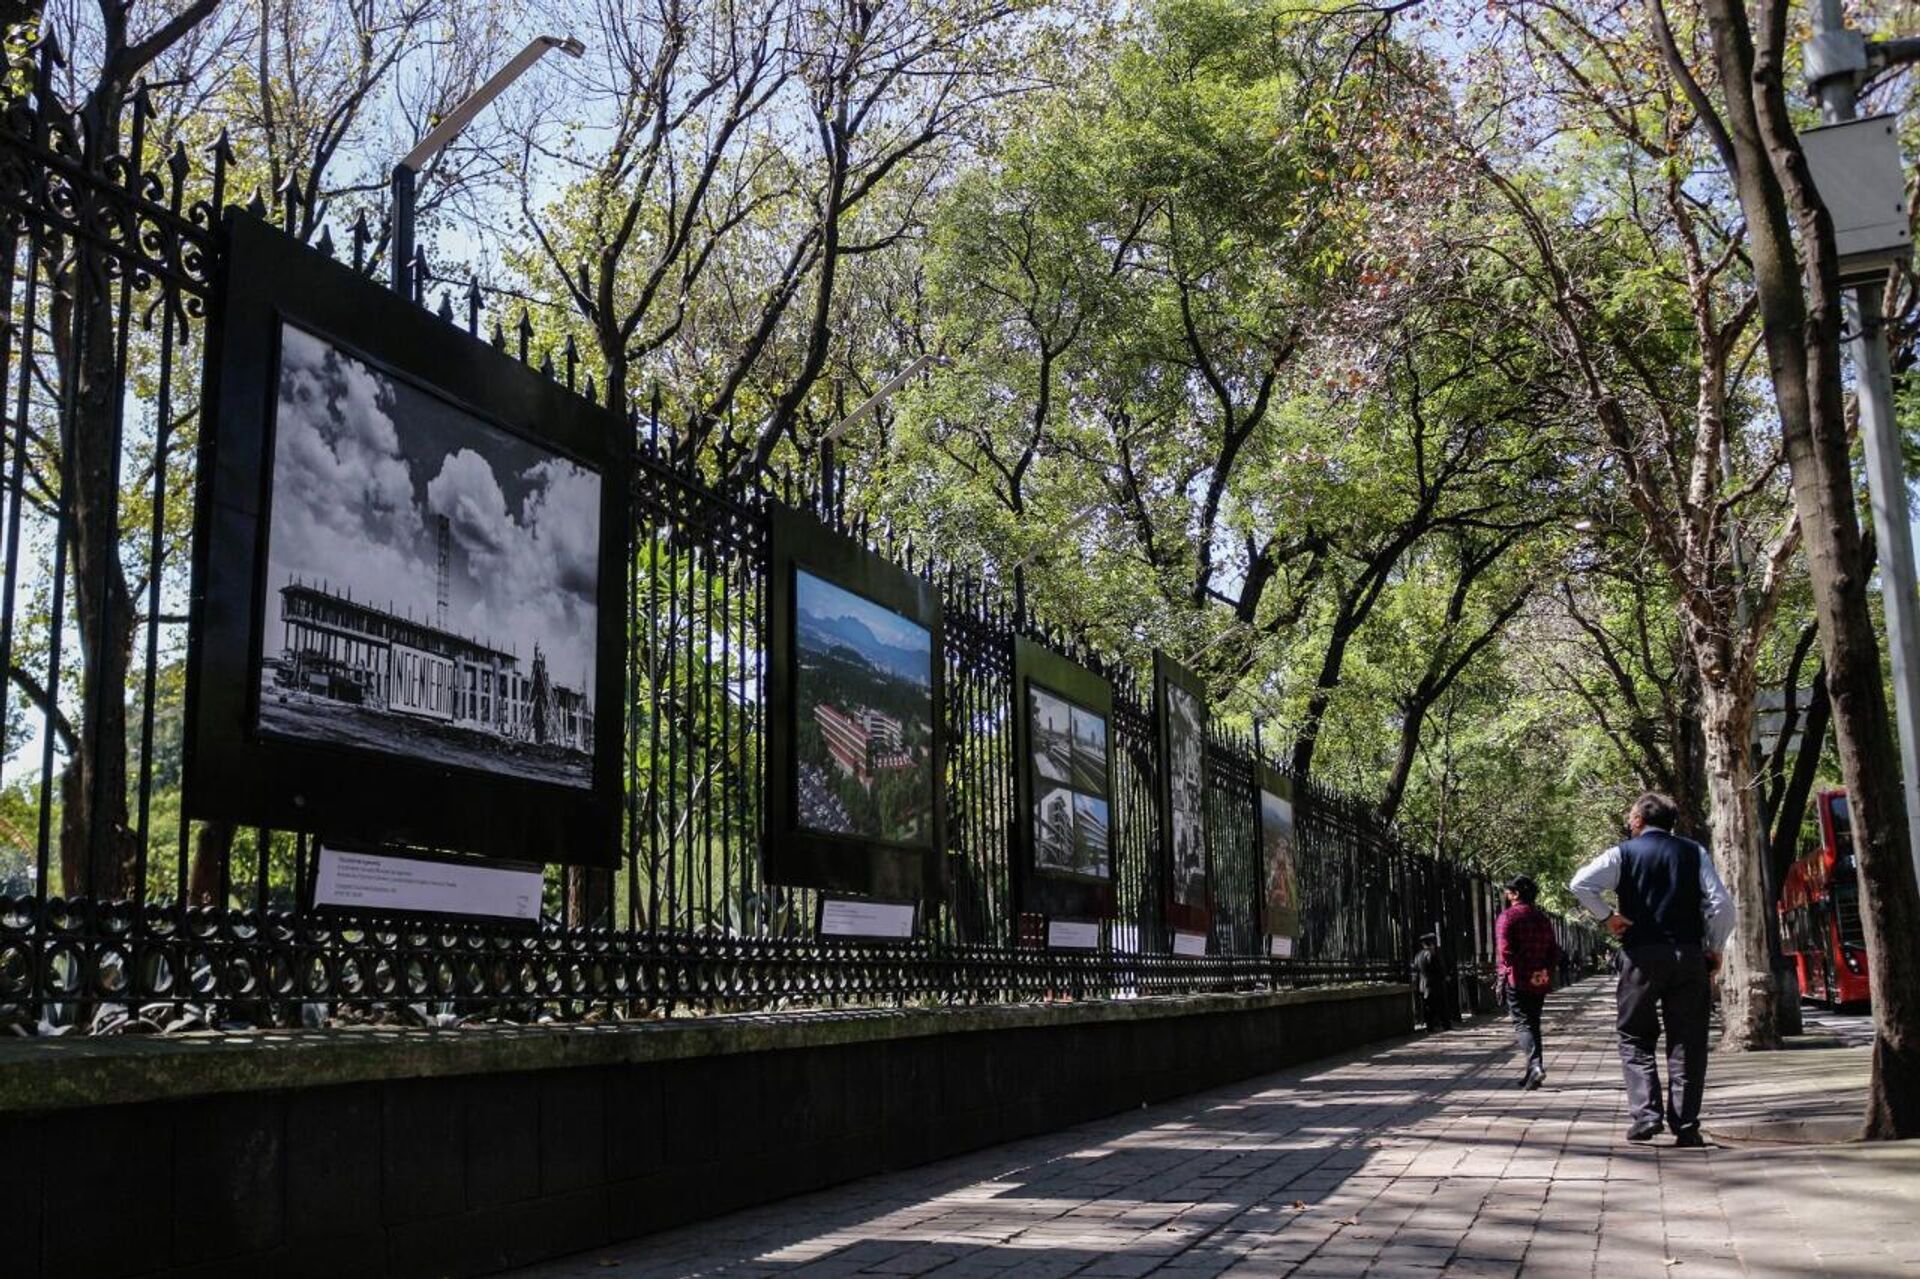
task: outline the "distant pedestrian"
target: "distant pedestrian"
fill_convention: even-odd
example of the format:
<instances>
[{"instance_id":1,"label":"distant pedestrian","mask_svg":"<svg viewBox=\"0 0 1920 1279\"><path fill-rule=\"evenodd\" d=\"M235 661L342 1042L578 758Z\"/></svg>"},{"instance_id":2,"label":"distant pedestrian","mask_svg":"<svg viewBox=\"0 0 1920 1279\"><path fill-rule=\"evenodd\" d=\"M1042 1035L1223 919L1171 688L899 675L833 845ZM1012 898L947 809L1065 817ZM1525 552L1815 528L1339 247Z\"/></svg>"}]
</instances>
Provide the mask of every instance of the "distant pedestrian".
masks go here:
<instances>
[{"instance_id":1,"label":"distant pedestrian","mask_svg":"<svg viewBox=\"0 0 1920 1279\"><path fill-rule=\"evenodd\" d=\"M1517 1044L1526 1059L1526 1068L1518 1086L1527 1089L1538 1089L1545 1079L1541 1018L1546 998L1552 987L1553 974L1559 949L1549 917L1535 905L1538 889L1532 877L1518 874L1504 888L1507 907L1496 922L1496 972L1514 1029Z\"/></svg>"},{"instance_id":2,"label":"distant pedestrian","mask_svg":"<svg viewBox=\"0 0 1920 1279\"><path fill-rule=\"evenodd\" d=\"M1703 1146L1698 1120L1705 1079L1712 973L1735 921L1733 903L1704 846L1671 833L1678 809L1667 796L1649 793L1635 800L1627 816L1630 839L1605 851L1574 875L1570 890L1620 941L1617 1001L1619 1047L1632 1118L1627 1140L1646 1143L1670 1127L1678 1147ZM1663 1029L1667 1040L1668 1086L1663 1100L1655 1052ZM1614 890L1619 906L1609 907L1601 893Z\"/></svg>"},{"instance_id":3,"label":"distant pedestrian","mask_svg":"<svg viewBox=\"0 0 1920 1279\"><path fill-rule=\"evenodd\" d=\"M1448 995L1452 976L1451 967L1440 949L1438 935L1429 932L1421 937L1421 948L1415 955L1410 965L1414 986L1419 999L1423 1022L1430 1031L1451 1029L1454 1025Z\"/></svg>"}]
</instances>

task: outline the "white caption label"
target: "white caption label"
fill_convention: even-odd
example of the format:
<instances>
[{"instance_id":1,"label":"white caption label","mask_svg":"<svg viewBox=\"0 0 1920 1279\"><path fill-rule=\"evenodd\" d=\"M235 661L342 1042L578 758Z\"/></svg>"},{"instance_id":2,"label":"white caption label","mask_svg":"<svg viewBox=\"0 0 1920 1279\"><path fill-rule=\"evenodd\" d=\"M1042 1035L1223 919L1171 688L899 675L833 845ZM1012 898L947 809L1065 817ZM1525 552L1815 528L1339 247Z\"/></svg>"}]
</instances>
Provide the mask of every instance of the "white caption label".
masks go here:
<instances>
[{"instance_id":1,"label":"white caption label","mask_svg":"<svg viewBox=\"0 0 1920 1279\"><path fill-rule=\"evenodd\" d=\"M1270 941L1270 956L1288 958L1294 954L1294 938L1286 936L1271 936Z\"/></svg>"},{"instance_id":2,"label":"white caption label","mask_svg":"<svg viewBox=\"0 0 1920 1279\"><path fill-rule=\"evenodd\" d=\"M1093 950L1099 948L1100 928L1098 921L1087 921L1050 919L1048 923L1047 944L1049 948Z\"/></svg>"},{"instance_id":3,"label":"white caption label","mask_svg":"<svg viewBox=\"0 0 1920 1279\"><path fill-rule=\"evenodd\" d=\"M1193 957L1204 956L1207 952L1207 940L1204 934L1175 931L1173 938L1173 953L1177 956L1188 956Z\"/></svg>"},{"instance_id":4,"label":"white caption label","mask_svg":"<svg viewBox=\"0 0 1920 1279\"><path fill-rule=\"evenodd\" d=\"M433 861L383 854L338 850L324 846L320 847L315 892L315 905L379 911L413 911L476 916L538 922L542 898L543 876L539 869Z\"/></svg>"},{"instance_id":5,"label":"white caption label","mask_svg":"<svg viewBox=\"0 0 1920 1279\"><path fill-rule=\"evenodd\" d=\"M821 933L826 936L865 937L892 939L909 939L913 935L916 906L911 903L900 904L828 897L822 902Z\"/></svg>"}]
</instances>

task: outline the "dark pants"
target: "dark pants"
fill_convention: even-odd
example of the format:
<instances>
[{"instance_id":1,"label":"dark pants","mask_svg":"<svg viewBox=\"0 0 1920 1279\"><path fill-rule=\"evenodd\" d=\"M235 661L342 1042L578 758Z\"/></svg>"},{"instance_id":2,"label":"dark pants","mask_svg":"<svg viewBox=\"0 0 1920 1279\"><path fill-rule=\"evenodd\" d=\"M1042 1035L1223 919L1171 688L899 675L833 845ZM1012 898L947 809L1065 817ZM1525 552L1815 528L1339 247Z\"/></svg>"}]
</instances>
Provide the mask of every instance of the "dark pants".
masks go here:
<instances>
[{"instance_id":1,"label":"dark pants","mask_svg":"<svg viewBox=\"0 0 1920 1279\"><path fill-rule=\"evenodd\" d=\"M1624 950L1617 990L1619 1047L1634 1125L1664 1121L1675 1134L1697 1130L1706 1067L1711 983L1700 945L1650 944ZM1667 1043L1668 1088L1663 1102L1656 1051L1663 1027Z\"/></svg>"},{"instance_id":2,"label":"dark pants","mask_svg":"<svg viewBox=\"0 0 1920 1279\"><path fill-rule=\"evenodd\" d=\"M1452 1022L1446 990L1440 986L1435 987L1418 995L1423 1022L1429 1030L1451 1029Z\"/></svg>"},{"instance_id":3,"label":"dark pants","mask_svg":"<svg viewBox=\"0 0 1920 1279\"><path fill-rule=\"evenodd\" d=\"M1508 1010L1513 1026L1517 1046L1526 1057L1528 1072L1544 1070L1541 1018L1547 994L1522 992L1509 983L1506 990Z\"/></svg>"}]
</instances>

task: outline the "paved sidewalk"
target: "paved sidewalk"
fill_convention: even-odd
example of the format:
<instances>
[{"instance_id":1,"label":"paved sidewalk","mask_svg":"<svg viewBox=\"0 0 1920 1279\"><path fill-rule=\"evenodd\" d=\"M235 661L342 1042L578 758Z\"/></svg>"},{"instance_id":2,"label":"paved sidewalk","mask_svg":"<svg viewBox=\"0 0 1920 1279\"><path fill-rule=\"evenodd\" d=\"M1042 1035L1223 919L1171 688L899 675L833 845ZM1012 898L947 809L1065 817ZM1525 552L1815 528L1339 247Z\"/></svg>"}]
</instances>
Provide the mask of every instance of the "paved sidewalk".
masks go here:
<instances>
[{"instance_id":1,"label":"paved sidewalk","mask_svg":"<svg viewBox=\"0 0 1920 1279\"><path fill-rule=\"evenodd\" d=\"M1626 1145L1623 1093L1612 1041L1610 984L1591 979L1549 1002L1547 1087L1519 1093L1506 1025L1498 1021L1308 1066L891 1176L878 1177L518 1272L525 1279L619 1276L855 1275L1184 1276L1539 1276L1920 1275L1920 1144L1687 1150ZM1716 1054L1706 1106L1709 1127L1719 1103L1749 1119L1793 1105L1785 1087L1857 1088L1863 1077L1857 1048L1765 1054L1765 1061Z\"/></svg>"}]
</instances>

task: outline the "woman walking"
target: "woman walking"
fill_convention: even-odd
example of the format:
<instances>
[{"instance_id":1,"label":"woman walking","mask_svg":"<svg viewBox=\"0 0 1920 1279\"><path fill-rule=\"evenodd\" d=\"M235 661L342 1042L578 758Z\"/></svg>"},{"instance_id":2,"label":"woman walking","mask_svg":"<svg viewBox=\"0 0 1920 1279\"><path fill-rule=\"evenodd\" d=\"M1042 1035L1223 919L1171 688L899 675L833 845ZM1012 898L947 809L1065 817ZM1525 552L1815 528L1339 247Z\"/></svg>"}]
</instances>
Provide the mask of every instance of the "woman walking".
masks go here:
<instances>
[{"instance_id":1,"label":"woman walking","mask_svg":"<svg viewBox=\"0 0 1920 1279\"><path fill-rule=\"evenodd\" d=\"M1545 1081L1541 1024L1544 1001L1552 986L1552 973L1560 951L1548 916L1536 906L1537 884L1530 876L1518 875L1508 882L1504 890L1508 905L1498 918L1496 928L1496 974L1513 1023L1517 1045L1526 1058L1526 1068L1518 1087L1536 1089Z\"/></svg>"}]
</instances>

